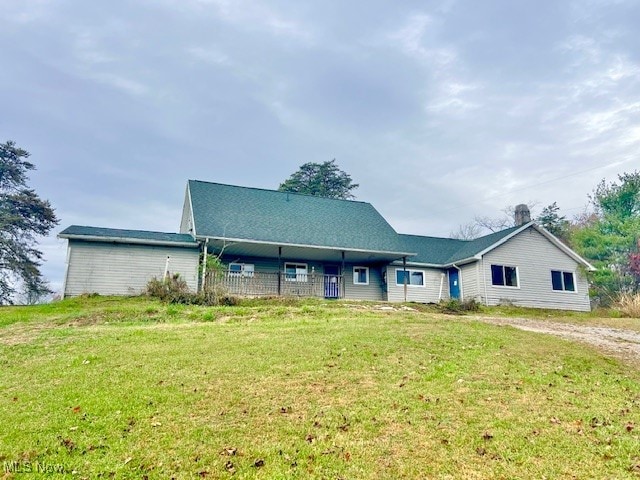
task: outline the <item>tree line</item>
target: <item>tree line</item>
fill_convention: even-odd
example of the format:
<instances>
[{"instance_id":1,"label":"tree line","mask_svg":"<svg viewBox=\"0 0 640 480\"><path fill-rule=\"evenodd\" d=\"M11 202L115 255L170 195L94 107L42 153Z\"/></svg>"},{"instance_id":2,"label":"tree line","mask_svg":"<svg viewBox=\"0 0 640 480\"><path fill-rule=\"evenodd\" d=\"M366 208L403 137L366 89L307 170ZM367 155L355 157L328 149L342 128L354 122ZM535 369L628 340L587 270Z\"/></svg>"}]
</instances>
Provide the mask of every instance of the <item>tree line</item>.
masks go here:
<instances>
[{"instance_id":1,"label":"tree line","mask_svg":"<svg viewBox=\"0 0 640 480\"><path fill-rule=\"evenodd\" d=\"M594 265L598 270L590 274L591 297L601 305L609 305L621 294L640 295L640 171L619 174L615 181L609 182L602 180L588 197L589 211L571 220L561 215L556 201L545 207L534 220ZM50 203L40 198L28 184L28 172L35 169L34 164L28 161L29 153L16 146L15 142L8 141L0 145L0 305L14 302L18 292L22 292L27 304L52 292L40 271L43 258L42 252L36 248L38 237L47 235L59 222ZM350 175L340 169L334 160L321 163L305 163L279 186L277 190L339 199L350 200L355 198L353 191L360 185L353 183ZM497 231L513 225L513 208L508 207L501 218L478 217L451 234L452 238L473 239L488 231Z\"/></svg>"}]
</instances>

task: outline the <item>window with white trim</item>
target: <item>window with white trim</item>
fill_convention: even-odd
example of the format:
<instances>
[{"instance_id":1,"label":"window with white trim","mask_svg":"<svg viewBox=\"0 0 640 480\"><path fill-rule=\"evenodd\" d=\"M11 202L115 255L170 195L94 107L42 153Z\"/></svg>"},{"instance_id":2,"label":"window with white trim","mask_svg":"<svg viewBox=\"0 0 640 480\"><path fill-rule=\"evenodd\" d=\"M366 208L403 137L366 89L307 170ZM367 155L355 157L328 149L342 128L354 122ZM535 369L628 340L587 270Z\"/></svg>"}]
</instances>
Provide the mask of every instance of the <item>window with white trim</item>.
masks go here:
<instances>
[{"instance_id":1,"label":"window with white trim","mask_svg":"<svg viewBox=\"0 0 640 480\"><path fill-rule=\"evenodd\" d=\"M492 285L496 286L515 287L519 287L518 278L518 274L517 267L513 266L497 265L491 265Z\"/></svg>"},{"instance_id":2,"label":"window with white trim","mask_svg":"<svg viewBox=\"0 0 640 480\"><path fill-rule=\"evenodd\" d=\"M406 279L406 284L409 286L425 286L425 273L423 270L403 269L396 269L396 286L403 286L405 283L405 277Z\"/></svg>"},{"instance_id":3,"label":"window with white trim","mask_svg":"<svg viewBox=\"0 0 640 480\"><path fill-rule=\"evenodd\" d=\"M361 266L353 266L353 281L354 285L369 285L369 268Z\"/></svg>"},{"instance_id":4,"label":"window with white trim","mask_svg":"<svg viewBox=\"0 0 640 480\"><path fill-rule=\"evenodd\" d=\"M231 276L248 277L254 277L254 264L246 264L233 262L229 264L229 272Z\"/></svg>"},{"instance_id":5,"label":"window with white trim","mask_svg":"<svg viewBox=\"0 0 640 480\"><path fill-rule=\"evenodd\" d=\"M553 290L558 291L566 291L575 292L575 277L573 272L562 271L552 270L551 273L552 286Z\"/></svg>"},{"instance_id":6,"label":"window with white trim","mask_svg":"<svg viewBox=\"0 0 640 480\"><path fill-rule=\"evenodd\" d=\"M292 282L306 282L308 270L307 264L297 263L290 263L288 262L284 264L285 276L285 280Z\"/></svg>"}]
</instances>

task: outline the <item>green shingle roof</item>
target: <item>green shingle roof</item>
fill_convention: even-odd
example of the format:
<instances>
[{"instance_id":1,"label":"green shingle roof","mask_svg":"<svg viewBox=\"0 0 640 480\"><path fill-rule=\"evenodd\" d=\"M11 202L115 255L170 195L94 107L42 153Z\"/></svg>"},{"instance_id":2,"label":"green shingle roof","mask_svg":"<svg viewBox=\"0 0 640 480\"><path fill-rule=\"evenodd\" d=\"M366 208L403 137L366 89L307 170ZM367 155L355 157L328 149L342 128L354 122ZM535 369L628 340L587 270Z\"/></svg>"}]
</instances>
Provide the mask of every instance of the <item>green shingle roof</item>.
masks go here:
<instances>
[{"instance_id":1,"label":"green shingle roof","mask_svg":"<svg viewBox=\"0 0 640 480\"><path fill-rule=\"evenodd\" d=\"M397 233L371 204L365 202L324 198L300 194L190 180L188 184L195 227L197 237L211 237L286 244L384 252L414 252L401 249L403 245Z\"/></svg>"},{"instance_id":2,"label":"green shingle roof","mask_svg":"<svg viewBox=\"0 0 640 480\"><path fill-rule=\"evenodd\" d=\"M522 227L517 226L484 236L471 241L443 238L412 235L400 235L404 248L417 253L417 255L408 259L408 262L435 265L449 265L456 262L470 258L490 247Z\"/></svg>"},{"instance_id":3,"label":"green shingle roof","mask_svg":"<svg viewBox=\"0 0 640 480\"><path fill-rule=\"evenodd\" d=\"M128 240L140 243L148 242L151 243L174 244L193 244L194 248L197 244L196 240L189 234L182 234L136 230L131 230L107 228L86 226L72 225L61 232L58 236L62 238L70 238L100 239L123 242Z\"/></svg>"}]
</instances>

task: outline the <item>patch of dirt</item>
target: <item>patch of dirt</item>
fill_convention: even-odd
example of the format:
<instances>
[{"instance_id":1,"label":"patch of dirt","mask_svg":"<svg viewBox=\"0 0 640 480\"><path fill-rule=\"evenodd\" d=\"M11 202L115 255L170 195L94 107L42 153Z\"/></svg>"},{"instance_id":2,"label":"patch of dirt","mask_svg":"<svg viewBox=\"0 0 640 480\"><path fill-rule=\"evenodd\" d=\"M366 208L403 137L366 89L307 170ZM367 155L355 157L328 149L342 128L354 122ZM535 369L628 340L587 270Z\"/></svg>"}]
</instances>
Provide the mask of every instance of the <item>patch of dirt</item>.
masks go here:
<instances>
[{"instance_id":1,"label":"patch of dirt","mask_svg":"<svg viewBox=\"0 0 640 480\"><path fill-rule=\"evenodd\" d=\"M640 332L625 329L596 326L579 325L567 323L520 318L474 317L478 320L496 325L508 325L522 330L553 335L591 345L607 353L632 363L640 365Z\"/></svg>"},{"instance_id":2,"label":"patch of dirt","mask_svg":"<svg viewBox=\"0 0 640 480\"><path fill-rule=\"evenodd\" d=\"M0 344L8 346L13 346L31 343L44 331L49 330L54 327L47 324L15 324L0 330Z\"/></svg>"}]
</instances>

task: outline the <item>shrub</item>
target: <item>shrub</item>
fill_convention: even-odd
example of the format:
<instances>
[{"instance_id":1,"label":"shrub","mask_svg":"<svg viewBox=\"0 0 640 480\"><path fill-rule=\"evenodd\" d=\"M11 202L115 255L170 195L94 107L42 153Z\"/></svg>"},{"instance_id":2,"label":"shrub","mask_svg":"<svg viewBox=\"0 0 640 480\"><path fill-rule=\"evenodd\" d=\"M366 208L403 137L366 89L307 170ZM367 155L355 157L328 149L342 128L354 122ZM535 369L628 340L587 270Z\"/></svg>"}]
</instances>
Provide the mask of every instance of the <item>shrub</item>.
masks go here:
<instances>
[{"instance_id":1,"label":"shrub","mask_svg":"<svg viewBox=\"0 0 640 480\"><path fill-rule=\"evenodd\" d=\"M620 310L620 312L626 316L634 318L640 318L640 293L630 294L632 293L623 293L618 296L615 306Z\"/></svg>"},{"instance_id":2,"label":"shrub","mask_svg":"<svg viewBox=\"0 0 640 480\"><path fill-rule=\"evenodd\" d=\"M167 275L164 279L152 278L145 287L144 294L150 297L157 298L162 301L170 303L193 303L193 299L194 295L190 292L189 288L185 280L181 278L179 274Z\"/></svg>"},{"instance_id":3,"label":"shrub","mask_svg":"<svg viewBox=\"0 0 640 480\"><path fill-rule=\"evenodd\" d=\"M143 293L148 296L155 298L167 303L180 304L187 304L211 306L223 305L228 306L234 306L240 304L240 299L235 296L229 295L222 285L216 283L207 287L200 293L192 293L189 289L186 281L181 278L179 274L168 275L163 279L153 278L148 282Z\"/></svg>"}]
</instances>

